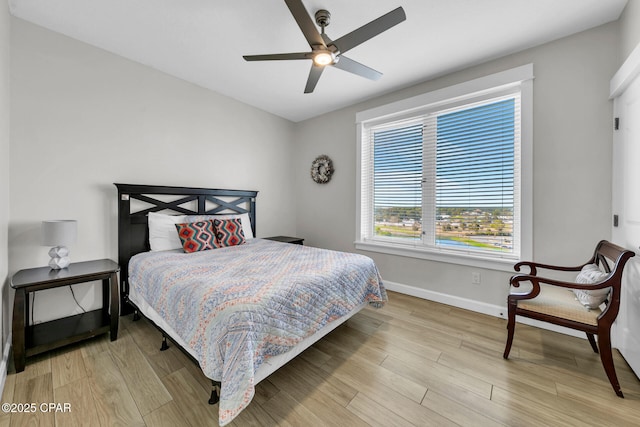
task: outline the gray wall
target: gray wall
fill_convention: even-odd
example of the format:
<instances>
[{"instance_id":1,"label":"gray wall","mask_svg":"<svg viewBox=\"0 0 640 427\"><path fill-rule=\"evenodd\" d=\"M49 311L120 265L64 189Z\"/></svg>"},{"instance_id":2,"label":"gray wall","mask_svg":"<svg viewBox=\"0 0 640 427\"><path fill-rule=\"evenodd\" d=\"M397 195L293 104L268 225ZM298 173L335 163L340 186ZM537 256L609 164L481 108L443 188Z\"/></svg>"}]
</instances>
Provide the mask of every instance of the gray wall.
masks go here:
<instances>
[{"instance_id":1,"label":"gray wall","mask_svg":"<svg viewBox=\"0 0 640 427\"><path fill-rule=\"evenodd\" d=\"M7 1L0 3L0 287L0 330L1 334L0 349L0 354L4 354L4 345L8 334L10 310L8 306L9 296L8 267L8 250L7 235L9 216L9 158L10 136L9 74L10 20L8 5Z\"/></svg>"},{"instance_id":2,"label":"gray wall","mask_svg":"<svg viewBox=\"0 0 640 427\"><path fill-rule=\"evenodd\" d=\"M258 190L257 211L257 235L295 234L295 220L292 163L292 122L104 51L18 19L11 18L11 168L9 242L9 273L28 267L45 266L48 261L47 248L40 245L40 222L46 219L78 219L78 241L70 247L72 262L107 257L117 260L117 208L114 182ZM67 315L76 309L68 289L39 292L34 321ZM99 303L99 293L78 286L76 294L83 305L91 307Z\"/></svg>"},{"instance_id":3,"label":"gray wall","mask_svg":"<svg viewBox=\"0 0 640 427\"><path fill-rule=\"evenodd\" d=\"M615 22L572 36L458 72L367 102L297 124L295 154L296 174L297 232L311 245L341 250L354 250L356 193L356 137L355 116L356 112L529 63L534 63L534 99L533 194L534 199L533 246L534 258L541 262L575 263L587 260L598 240L610 237L611 205L611 181L612 105L608 98L609 81L618 67L618 23ZM375 253L365 253L375 259L385 280L412 287L488 304L505 306L509 273ZM336 170L333 181L326 185L315 185L309 178L309 165L317 154L327 154L334 160ZM471 271L481 271L482 285L471 285Z\"/></svg>"},{"instance_id":4,"label":"gray wall","mask_svg":"<svg viewBox=\"0 0 640 427\"><path fill-rule=\"evenodd\" d=\"M620 26L620 51L619 64L620 66L633 50L640 42L640 0L629 0L619 20Z\"/></svg>"}]
</instances>

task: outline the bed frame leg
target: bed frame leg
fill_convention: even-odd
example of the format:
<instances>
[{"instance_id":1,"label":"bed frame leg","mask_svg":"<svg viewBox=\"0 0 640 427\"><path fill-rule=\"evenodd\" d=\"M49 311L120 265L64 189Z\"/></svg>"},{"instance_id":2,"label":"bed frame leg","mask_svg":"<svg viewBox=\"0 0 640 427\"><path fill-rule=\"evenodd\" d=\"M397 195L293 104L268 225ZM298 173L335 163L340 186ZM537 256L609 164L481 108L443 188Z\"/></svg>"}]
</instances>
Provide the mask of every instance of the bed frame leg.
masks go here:
<instances>
[{"instance_id":1,"label":"bed frame leg","mask_svg":"<svg viewBox=\"0 0 640 427\"><path fill-rule=\"evenodd\" d=\"M160 351L164 351L168 349L169 347L167 343L167 339L165 335L163 335L163 339L162 344L160 350Z\"/></svg>"},{"instance_id":2,"label":"bed frame leg","mask_svg":"<svg viewBox=\"0 0 640 427\"><path fill-rule=\"evenodd\" d=\"M212 405L218 403L219 401L220 395L220 391L221 383L217 381L212 381L212 387L211 396L209 400L208 399L208 403Z\"/></svg>"},{"instance_id":3,"label":"bed frame leg","mask_svg":"<svg viewBox=\"0 0 640 427\"><path fill-rule=\"evenodd\" d=\"M141 318L138 311L136 310L135 309L133 316L133 321L137 321Z\"/></svg>"}]
</instances>

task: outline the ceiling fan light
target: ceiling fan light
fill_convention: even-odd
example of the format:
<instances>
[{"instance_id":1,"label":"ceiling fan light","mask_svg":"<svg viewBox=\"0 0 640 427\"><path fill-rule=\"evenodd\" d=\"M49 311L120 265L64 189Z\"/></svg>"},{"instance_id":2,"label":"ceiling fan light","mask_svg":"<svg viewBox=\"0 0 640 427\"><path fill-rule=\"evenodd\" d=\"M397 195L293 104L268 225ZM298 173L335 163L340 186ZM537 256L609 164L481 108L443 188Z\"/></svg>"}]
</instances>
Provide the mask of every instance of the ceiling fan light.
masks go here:
<instances>
[{"instance_id":1,"label":"ceiling fan light","mask_svg":"<svg viewBox=\"0 0 640 427\"><path fill-rule=\"evenodd\" d=\"M330 52L322 51L317 53L316 53L313 58L314 63L319 66L323 66L331 64L334 60L333 56Z\"/></svg>"}]
</instances>

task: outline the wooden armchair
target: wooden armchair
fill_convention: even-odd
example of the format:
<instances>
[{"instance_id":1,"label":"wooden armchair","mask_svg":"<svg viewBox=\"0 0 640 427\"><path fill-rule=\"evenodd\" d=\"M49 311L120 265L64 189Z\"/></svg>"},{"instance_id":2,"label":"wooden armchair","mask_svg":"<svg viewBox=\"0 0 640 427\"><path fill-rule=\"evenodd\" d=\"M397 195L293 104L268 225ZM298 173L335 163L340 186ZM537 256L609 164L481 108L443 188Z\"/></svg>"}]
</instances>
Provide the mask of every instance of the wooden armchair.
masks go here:
<instances>
[{"instance_id":1,"label":"wooden armchair","mask_svg":"<svg viewBox=\"0 0 640 427\"><path fill-rule=\"evenodd\" d=\"M614 366L611 347L610 330L619 312L622 274L626 263L635 253L603 240L598 243L591 259L577 267L565 267L549 265L532 262L519 262L514 267L515 271L520 271L522 267L529 267L529 274L516 274L509 279L513 290L508 297L508 336L503 357L507 359L513 342L516 315L523 316L586 332L587 337L595 353L599 353L606 374L616 394L620 397L624 397L619 384ZM561 281L538 276L538 269L581 272L596 263L602 271L600 279L591 284L585 284L578 274L575 282ZM611 288L605 301L599 307L588 309L577 299L573 290L597 290ZM531 283L532 289L526 292L519 292L514 289L526 282ZM599 336L597 345L593 335Z\"/></svg>"}]
</instances>

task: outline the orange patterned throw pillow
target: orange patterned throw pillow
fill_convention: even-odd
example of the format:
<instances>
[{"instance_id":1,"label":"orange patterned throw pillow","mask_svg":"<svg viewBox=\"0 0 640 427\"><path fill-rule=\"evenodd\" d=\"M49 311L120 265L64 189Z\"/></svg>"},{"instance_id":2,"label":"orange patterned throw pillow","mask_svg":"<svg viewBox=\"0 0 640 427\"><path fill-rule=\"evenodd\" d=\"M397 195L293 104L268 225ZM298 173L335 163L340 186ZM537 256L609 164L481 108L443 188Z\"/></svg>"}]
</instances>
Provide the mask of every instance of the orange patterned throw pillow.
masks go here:
<instances>
[{"instance_id":1,"label":"orange patterned throw pillow","mask_svg":"<svg viewBox=\"0 0 640 427\"><path fill-rule=\"evenodd\" d=\"M212 221L197 221L199 222L175 224L176 228L183 247L184 252L189 253L213 249L220 247L217 242L215 233Z\"/></svg>"},{"instance_id":2,"label":"orange patterned throw pillow","mask_svg":"<svg viewBox=\"0 0 640 427\"><path fill-rule=\"evenodd\" d=\"M226 219L222 220L216 219L213 222L216 234L217 242L220 247L233 246L239 245L245 243L245 239L241 221L238 217L233 219Z\"/></svg>"}]
</instances>

